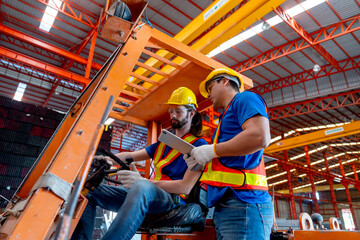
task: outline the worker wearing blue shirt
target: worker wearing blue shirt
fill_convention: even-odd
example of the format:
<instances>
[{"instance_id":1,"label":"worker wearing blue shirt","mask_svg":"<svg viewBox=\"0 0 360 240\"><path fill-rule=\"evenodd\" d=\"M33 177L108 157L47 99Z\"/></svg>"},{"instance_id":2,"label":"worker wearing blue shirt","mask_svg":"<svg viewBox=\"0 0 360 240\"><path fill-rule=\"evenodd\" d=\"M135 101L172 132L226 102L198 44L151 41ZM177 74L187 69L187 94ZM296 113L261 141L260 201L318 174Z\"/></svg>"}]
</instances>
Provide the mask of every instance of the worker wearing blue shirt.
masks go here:
<instances>
[{"instance_id":1,"label":"worker wearing blue shirt","mask_svg":"<svg viewBox=\"0 0 360 240\"><path fill-rule=\"evenodd\" d=\"M212 137L213 144L194 148L189 157L185 158L189 168L193 169L198 166L205 166L204 172L200 181L207 184L208 196L208 207L215 206L214 219L218 240L224 239L228 240L239 239L269 239L273 218L273 210L267 184L263 155L263 149L270 143L270 131L265 102L259 95L248 91L238 92L244 86L240 75L235 71L229 68L220 68L212 71L200 85L200 91L203 96L210 98L214 106L225 108L220 117L218 126Z\"/></svg>"},{"instance_id":2,"label":"worker wearing blue shirt","mask_svg":"<svg viewBox=\"0 0 360 240\"><path fill-rule=\"evenodd\" d=\"M162 143L158 142L149 146L144 149L133 152L122 152L115 155L124 161L130 156L135 162L152 158L155 169L155 174L153 179L145 179L136 171L132 171L122 170L117 173L122 184L121 186L113 186L102 184L87 195L88 203L86 208L73 234L72 239L82 239L91 240L93 234L96 205L111 211L117 212L116 216L102 240L128 240L132 238L144 220L146 214L155 214L169 211L180 204L185 204L187 196L201 175L201 171L189 171L182 154ZM189 88L181 87L174 91L168 101L169 107L169 113L172 127L175 131L175 135L196 146L207 144L205 140L198 137L202 131L202 119L200 113L196 112L197 102L194 94Z\"/></svg>"}]
</instances>

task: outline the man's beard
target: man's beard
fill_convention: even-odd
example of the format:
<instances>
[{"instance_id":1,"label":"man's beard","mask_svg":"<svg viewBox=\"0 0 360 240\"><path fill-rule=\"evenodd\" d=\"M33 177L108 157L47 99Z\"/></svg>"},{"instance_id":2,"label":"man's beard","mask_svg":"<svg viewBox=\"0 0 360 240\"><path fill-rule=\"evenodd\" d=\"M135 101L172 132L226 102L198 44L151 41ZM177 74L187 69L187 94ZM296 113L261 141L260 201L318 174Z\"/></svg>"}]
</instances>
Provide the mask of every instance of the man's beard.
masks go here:
<instances>
[{"instance_id":1,"label":"man's beard","mask_svg":"<svg viewBox=\"0 0 360 240\"><path fill-rule=\"evenodd\" d=\"M181 128L186 124L188 123L188 120L185 118L181 120L179 120L174 118L171 120L171 124L172 128L176 129L180 129ZM174 123L173 120L176 120Z\"/></svg>"},{"instance_id":2,"label":"man's beard","mask_svg":"<svg viewBox=\"0 0 360 240\"><path fill-rule=\"evenodd\" d=\"M188 117L189 113L187 113L187 116L181 120L174 118L171 119L171 124L172 128L176 129L180 129L181 128L188 123ZM173 120L176 120L174 123Z\"/></svg>"}]
</instances>

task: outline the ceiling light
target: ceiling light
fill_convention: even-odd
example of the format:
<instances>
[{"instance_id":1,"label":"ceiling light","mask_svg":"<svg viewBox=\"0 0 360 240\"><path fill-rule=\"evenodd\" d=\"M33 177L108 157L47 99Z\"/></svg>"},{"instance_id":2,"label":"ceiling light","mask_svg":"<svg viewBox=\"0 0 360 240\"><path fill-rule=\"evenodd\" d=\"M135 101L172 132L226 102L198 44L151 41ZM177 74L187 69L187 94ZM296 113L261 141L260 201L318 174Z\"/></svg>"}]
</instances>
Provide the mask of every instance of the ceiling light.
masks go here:
<instances>
[{"instance_id":1,"label":"ceiling light","mask_svg":"<svg viewBox=\"0 0 360 240\"><path fill-rule=\"evenodd\" d=\"M279 164L271 164L273 165L266 166L265 169L266 170L277 166Z\"/></svg>"},{"instance_id":2,"label":"ceiling light","mask_svg":"<svg viewBox=\"0 0 360 240\"><path fill-rule=\"evenodd\" d=\"M269 29L270 27L270 26L267 22L263 22L263 23L261 27L262 30L264 31Z\"/></svg>"},{"instance_id":3,"label":"ceiling light","mask_svg":"<svg viewBox=\"0 0 360 240\"><path fill-rule=\"evenodd\" d=\"M233 46L267 29L263 29L265 23L266 23L271 27L283 22L281 18L279 16L275 16L262 23L261 23L257 25L252 28L242 32L242 33L234 37L238 37L240 35L241 38L237 38L236 41L235 41L231 39L227 41L229 47ZM301 3L290 9L286 10L286 13L291 17L293 17L307 10L317 6L325 2L325 0L308 0L306 1ZM219 49L217 47L207 54L208 57L212 57L220 53ZM227 49L222 49L222 51L223 51Z\"/></svg>"},{"instance_id":4,"label":"ceiling light","mask_svg":"<svg viewBox=\"0 0 360 240\"><path fill-rule=\"evenodd\" d=\"M56 9L56 8L60 8L62 4L62 1L58 0L50 0L47 7L46 8L40 24L39 28L45 31L49 32L52 26L58 12Z\"/></svg>"},{"instance_id":5,"label":"ceiling light","mask_svg":"<svg viewBox=\"0 0 360 240\"><path fill-rule=\"evenodd\" d=\"M317 64L315 64L313 68L313 71L316 73L320 71L321 69L321 67Z\"/></svg>"}]
</instances>

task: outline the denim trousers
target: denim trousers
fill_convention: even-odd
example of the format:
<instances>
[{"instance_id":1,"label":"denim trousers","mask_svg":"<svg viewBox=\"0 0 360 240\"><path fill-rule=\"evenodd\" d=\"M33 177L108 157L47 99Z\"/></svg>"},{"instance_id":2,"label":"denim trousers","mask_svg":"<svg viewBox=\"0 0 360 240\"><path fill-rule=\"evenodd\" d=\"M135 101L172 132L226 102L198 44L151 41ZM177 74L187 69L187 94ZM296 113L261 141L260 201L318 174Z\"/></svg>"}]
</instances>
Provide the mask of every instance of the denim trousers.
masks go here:
<instances>
[{"instance_id":1,"label":"denim trousers","mask_svg":"<svg viewBox=\"0 0 360 240\"><path fill-rule=\"evenodd\" d=\"M72 236L71 240L91 240L93 232L97 205L104 209L111 211L117 212L117 215L111 224L108 230L102 239L105 240L130 240L135 234L147 214L153 214L168 211L176 206L170 194L146 180L142 180L135 182L131 189L127 189L121 186L111 186L102 184L93 191L88 194L88 203L80 220Z\"/></svg>"},{"instance_id":2,"label":"denim trousers","mask_svg":"<svg viewBox=\"0 0 360 240\"><path fill-rule=\"evenodd\" d=\"M273 207L271 202L263 204L253 204L244 202L234 197L226 197L216 204L214 212L214 220L217 236L217 240L269 240L270 238L271 229L273 222Z\"/></svg>"}]
</instances>

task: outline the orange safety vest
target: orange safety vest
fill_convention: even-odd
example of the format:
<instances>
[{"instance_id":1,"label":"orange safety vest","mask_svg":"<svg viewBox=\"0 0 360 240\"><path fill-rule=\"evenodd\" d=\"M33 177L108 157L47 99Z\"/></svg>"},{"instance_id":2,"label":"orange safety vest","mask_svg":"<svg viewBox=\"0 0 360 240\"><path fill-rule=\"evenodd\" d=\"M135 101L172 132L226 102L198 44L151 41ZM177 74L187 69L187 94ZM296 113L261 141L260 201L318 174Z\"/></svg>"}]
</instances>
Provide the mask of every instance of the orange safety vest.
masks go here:
<instances>
[{"instance_id":1,"label":"orange safety vest","mask_svg":"<svg viewBox=\"0 0 360 240\"><path fill-rule=\"evenodd\" d=\"M165 149L166 145L164 143L160 142L156 150L154 155L153 162L155 169L155 175L154 180L172 180L166 175L162 174L162 169L166 166L168 165L178 157L182 154L181 153L173 149L172 148L163 159L162 156L163 156ZM189 133L182 137L182 139L191 144L195 142L195 141L199 139L197 138L190 133Z\"/></svg>"},{"instance_id":2,"label":"orange safety vest","mask_svg":"<svg viewBox=\"0 0 360 240\"><path fill-rule=\"evenodd\" d=\"M238 190L256 190L267 191L268 189L267 181L266 177L265 166L263 158L258 166L252 169L244 170L246 169L236 169L230 168L224 165L220 162L219 158L214 158L207 164L200 180L201 182L212 186L223 187L231 187ZM221 119L219 123L216 130L214 140L214 144L218 143L218 139L221 123ZM223 113L223 117L231 104L232 104L233 99Z\"/></svg>"}]
</instances>

